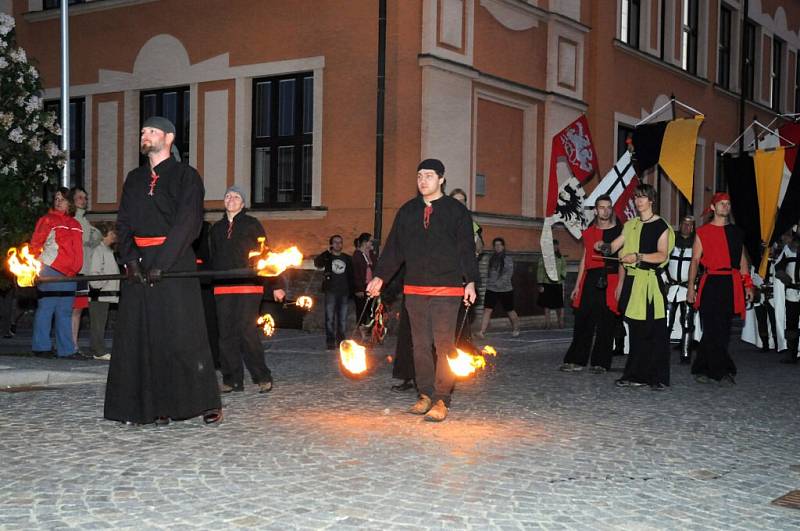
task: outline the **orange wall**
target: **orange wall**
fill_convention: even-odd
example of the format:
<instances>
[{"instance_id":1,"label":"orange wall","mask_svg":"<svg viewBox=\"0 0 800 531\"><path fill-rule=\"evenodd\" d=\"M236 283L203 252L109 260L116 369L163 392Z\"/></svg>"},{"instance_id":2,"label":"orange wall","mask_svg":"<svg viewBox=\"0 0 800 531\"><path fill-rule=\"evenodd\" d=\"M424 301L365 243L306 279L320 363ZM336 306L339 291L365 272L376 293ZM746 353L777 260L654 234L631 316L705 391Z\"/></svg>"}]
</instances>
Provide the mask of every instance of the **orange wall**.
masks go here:
<instances>
[{"instance_id":1,"label":"orange wall","mask_svg":"<svg viewBox=\"0 0 800 531\"><path fill-rule=\"evenodd\" d=\"M476 173L486 175L486 195L476 197L476 210L482 212L521 215L523 111L515 108L478 98L476 158Z\"/></svg>"}]
</instances>

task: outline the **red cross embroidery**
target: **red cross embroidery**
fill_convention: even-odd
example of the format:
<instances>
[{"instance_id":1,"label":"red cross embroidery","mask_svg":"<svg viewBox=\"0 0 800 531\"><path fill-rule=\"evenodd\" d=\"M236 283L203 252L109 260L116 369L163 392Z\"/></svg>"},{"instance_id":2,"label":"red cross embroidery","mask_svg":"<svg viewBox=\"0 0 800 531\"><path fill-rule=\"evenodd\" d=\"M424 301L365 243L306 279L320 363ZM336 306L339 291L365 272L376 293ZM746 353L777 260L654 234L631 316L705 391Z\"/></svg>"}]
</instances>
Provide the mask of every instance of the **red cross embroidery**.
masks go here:
<instances>
[{"instance_id":1,"label":"red cross embroidery","mask_svg":"<svg viewBox=\"0 0 800 531\"><path fill-rule=\"evenodd\" d=\"M149 196L153 196L154 194L154 190L157 182L159 178L159 175L153 170L151 170L151 180L149 186L149 190L148 194Z\"/></svg>"}]
</instances>

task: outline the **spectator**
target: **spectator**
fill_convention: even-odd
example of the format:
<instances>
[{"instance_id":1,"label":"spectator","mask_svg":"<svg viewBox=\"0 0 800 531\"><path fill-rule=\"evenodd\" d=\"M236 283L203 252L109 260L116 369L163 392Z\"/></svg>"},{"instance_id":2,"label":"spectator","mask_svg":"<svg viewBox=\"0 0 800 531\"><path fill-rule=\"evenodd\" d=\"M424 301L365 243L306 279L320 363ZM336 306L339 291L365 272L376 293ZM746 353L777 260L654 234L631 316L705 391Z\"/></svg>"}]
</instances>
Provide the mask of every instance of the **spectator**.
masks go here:
<instances>
[{"instance_id":1,"label":"spectator","mask_svg":"<svg viewBox=\"0 0 800 531\"><path fill-rule=\"evenodd\" d=\"M558 328L563 328L564 324L564 320L563 283L566 278L566 262L559 249L559 241L554 238L553 245L557 271L557 280L550 279L546 272L543 260L539 261L537 269L537 280L539 296L538 295L537 304L544 309L545 321L544 328L550 328L550 314L551 310L556 311Z\"/></svg>"},{"instance_id":2,"label":"spectator","mask_svg":"<svg viewBox=\"0 0 800 531\"><path fill-rule=\"evenodd\" d=\"M356 316L359 321L359 330L362 340L365 340L369 331L369 327L363 324L371 321L371 313L375 309L369 309L367 315L363 314L367 299L365 291L366 286L372 278L373 274L373 269L376 259L373 250L373 242L370 233L361 233L354 241L353 267Z\"/></svg>"},{"instance_id":3,"label":"spectator","mask_svg":"<svg viewBox=\"0 0 800 531\"><path fill-rule=\"evenodd\" d=\"M75 206L75 220L79 222L83 231L82 235L83 247L83 266L80 272L81 275L87 275L91 266L91 255L94 248L103 240L99 230L91 225L85 216L88 203L88 193L81 187L77 186L70 189L70 200ZM79 351L78 342L78 337L83 310L89 307L89 286L87 281L78 281L75 299L73 303L72 318L72 335L76 351Z\"/></svg>"},{"instance_id":4,"label":"spectator","mask_svg":"<svg viewBox=\"0 0 800 531\"><path fill-rule=\"evenodd\" d=\"M322 286L322 290L325 296L325 316L326 346L328 350L336 349L341 341L345 339L349 298L351 297L354 291L353 263L350 256L342 252L343 246L343 238L338 234L330 237L329 242L330 248L317 256L314 261L315 267L324 269L325 274Z\"/></svg>"},{"instance_id":5,"label":"spectator","mask_svg":"<svg viewBox=\"0 0 800 531\"><path fill-rule=\"evenodd\" d=\"M506 254L505 242L503 238L494 238L492 243L494 251L490 259L487 284L484 300L484 308L480 332L476 336L483 338L488 328L493 310L499 301L506 312L512 326L512 337L519 337L519 319L514 307L514 294L512 282L514 267L513 259Z\"/></svg>"},{"instance_id":6,"label":"spectator","mask_svg":"<svg viewBox=\"0 0 800 531\"><path fill-rule=\"evenodd\" d=\"M95 292L91 293L89 305L91 345L91 349L95 359L106 361L111 360L111 354L105 349L105 332L110 306L119 302L119 294L120 284L119 280L99 280L90 282L90 286ZM102 222L97 228L102 236L100 244L92 251L89 275L98 275L119 274L120 271L112 249L116 241L115 223L111 222Z\"/></svg>"},{"instance_id":7,"label":"spectator","mask_svg":"<svg viewBox=\"0 0 800 531\"><path fill-rule=\"evenodd\" d=\"M42 263L41 277L54 277L73 276L80 272L83 262L82 226L74 219L75 207L69 198L69 189L59 187L55 194L52 209L38 220L31 239L31 251ZM86 359L77 350L72 334L71 315L77 285L75 281L39 284L38 289L39 301L34 317L32 348L35 356L48 358L53 357L50 333L54 317L55 325L57 354L59 358L76 359Z\"/></svg>"}]
</instances>

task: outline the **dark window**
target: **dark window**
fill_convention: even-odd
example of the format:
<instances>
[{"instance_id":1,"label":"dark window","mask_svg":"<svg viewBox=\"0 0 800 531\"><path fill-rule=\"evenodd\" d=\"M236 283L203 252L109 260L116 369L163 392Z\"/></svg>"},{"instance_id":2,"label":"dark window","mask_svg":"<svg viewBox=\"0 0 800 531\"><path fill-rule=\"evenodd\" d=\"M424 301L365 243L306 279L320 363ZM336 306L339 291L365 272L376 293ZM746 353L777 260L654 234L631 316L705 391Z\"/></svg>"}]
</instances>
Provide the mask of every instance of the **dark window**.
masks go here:
<instances>
[{"instance_id":1,"label":"dark window","mask_svg":"<svg viewBox=\"0 0 800 531\"><path fill-rule=\"evenodd\" d=\"M751 100L754 98L755 78L756 50L756 26L747 20L744 26L744 48L743 53L744 77L742 83L744 97Z\"/></svg>"},{"instance_id":2,"label":"dark window","mask_svg":"<svg viewBox=\"0 0 800 531\"><path fill-rule=\"evenodd\" d=\"M794 98L794 113L800 113L800 53L795 54L795 75Z\"/></svg>"},{"instance_id":3,"label":"dark window","mask_svg":"<svg viewBox=\"0 0 800 531\"><path fill-rule=\"evenodd\" d=\"M84 179L85 153L84 122L85 118L85 100L82 98L75 98L70 100L69 119L69 140L70 158L69 162L70 174L70 187L75 186L85 187ZM55 114L57 119L57 123L61 123L61 106L60 99L56 101L50 101L45 103L45 109Z\"/></svg>"},{"instance_id":4,"label":"dark window","mask_svg":"<svg viewBox=\"0 0 800 531\"><path fill-rule=\"evenodd\" d=\"M723 162L724 161L724 157L721 151L718 151L716 157L716 166L715 185L714 189L715 193L718 192L728 192L728 182L724 170L725 166Z\"/></svg>"},{"instance_id":5,"label":"dark window","mask_svg":"<svg viewBox=\"0 0 800 531\"><path fill-rule=\"evenodd\" d=\"M698 42L699 16L698 0L684 0L682 14L683 14L682 27L682 65L683 69L692 74L697 74Z\"/></svg>"},{"instance_id":6,"label":"dark window","mask_svg":"<svg viewBox=\"0 0 800 531\"><path fill-rule=\"evenodd\" d=\"M252 142L252 205L259 207L287 207L310 206L312 193L313 127L313 73L308 72L299 74L253 79Z\"/></svg>"},{"instance_id":7,"label":"dark window","mask_svg":"<svg viewBox=\"0 0 800 531\"><path fill-rule=\"evenodd\" d=\"M621 23L621 35L623 42L635 48L639 48L640 32L640 21L641 9L640 0L623 0L622 4Z\"/></svg>"},{"instance_id":8,"label":"dark window","mask_svg":"<svg viewBox=\"0 0 800 531\"><path fill-rule=\"evenodd\" d=\"M773 110L780 112L781 104L783 77L783 71L782 73L784 43L779 39L773 38L772 59L771 84L771 105Z\"/></svg>"},{"instance_id":9,"label":"dark window","mask_svg":"<svg viewBox=\"0 0 800 531\"><path fill-rule=\"evenodd\" d=\"M723 4L720 10L719 45L718 54L718 84L726 89L730 89L731 57L731 53L732 33L731 35L732 14L731 10Z\"/></svg>"},{"instance_id":10,"label":"dark window","mask_svg":"<svg viewBox=\"0 0 800 531\"><path fill-rule=\"evenodd\" d=\"M61 0L44 0L43 9L55 9L60 8L61 4ZM68 0L68 5L70 5L86 3L93 0Z\"/></svg>"},{"instance_id":11,"label":"dark window","mask_svg":"<svg viewBox=\"0 0 800 531\"><path fill-rule=\"evenodd\" d=\"M660 3L660 15L659 19L660 37L659 43L660 47L660 53L659 55L660 59L664 60L666 53L665 54L666 30L666 2L663 0Z\"/></svg>"},{"instance_id":12,"label":"dark window","mask_svg":"<svg viewBox=\"0 0 800 531\"><path fill-rule=\"evenodd\" d=\"M628 146L627 139L632 137L634 131L634 127L626 126L628 125L618 124L617 137L617 160L628 150Z\"/></svg>"},{"instance_id":13,"label":"dark window","mask_svg":"<svg viewBox=\"0 0 800 531\"><path fill-rule=\"evenodd\" d=\"M168 119L176 126L176 136L174 144L178 149L184 162L188 162L189 158L190 114L190 91L188 87L173 88L145 91L140 92L140 128L146 119L152 116L162 116ZM146 160L145 156L140 156L140 164L144 164Z\"/></svg>"}]
</instances>

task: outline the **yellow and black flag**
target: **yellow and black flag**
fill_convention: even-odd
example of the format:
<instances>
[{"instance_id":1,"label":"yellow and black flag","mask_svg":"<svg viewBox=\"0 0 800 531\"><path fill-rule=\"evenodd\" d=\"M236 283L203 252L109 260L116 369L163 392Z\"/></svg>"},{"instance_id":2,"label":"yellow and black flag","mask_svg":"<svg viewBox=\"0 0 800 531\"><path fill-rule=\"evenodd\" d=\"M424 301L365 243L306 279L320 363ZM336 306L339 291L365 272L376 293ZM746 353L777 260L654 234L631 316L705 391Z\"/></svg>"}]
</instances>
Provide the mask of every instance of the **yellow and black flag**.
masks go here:
<instances>
[{"instance_id":1,"label":"yellow and black flag","mask_svg":"<svg viewBox=\"0 0 800 531\"><path fill-rule=\"evenodd\" d=\"M769 250L768 244L773 232L778 211L778 205L783 174L785 157L784 148L780 147L773 150L757 150L754 155L755 175L759 208L760 232L765 248L760 257L753 256L754 261L760 258L760 264L758 270L760 277L765 277L768 264Z\"/></svg>"},{"instance_id":2,"label":"yellow and black flag","mask_svg":"<svg viewBox=\"0 0 800 531\"><path fill-rule=\"evenodd\" d=\"M639 176L657 163L690 204L692 202L696 143L699 128L704 118L701 114L692 118L678 119L639 126L634 130L633 137L634 155L635 159L634 166Z\"/></svg>"}]
</instances>

